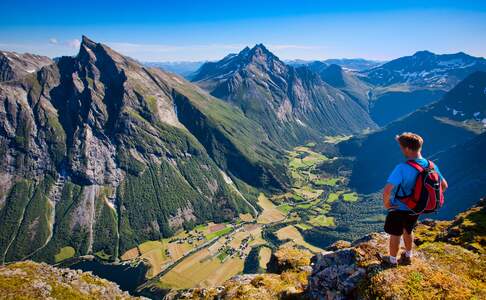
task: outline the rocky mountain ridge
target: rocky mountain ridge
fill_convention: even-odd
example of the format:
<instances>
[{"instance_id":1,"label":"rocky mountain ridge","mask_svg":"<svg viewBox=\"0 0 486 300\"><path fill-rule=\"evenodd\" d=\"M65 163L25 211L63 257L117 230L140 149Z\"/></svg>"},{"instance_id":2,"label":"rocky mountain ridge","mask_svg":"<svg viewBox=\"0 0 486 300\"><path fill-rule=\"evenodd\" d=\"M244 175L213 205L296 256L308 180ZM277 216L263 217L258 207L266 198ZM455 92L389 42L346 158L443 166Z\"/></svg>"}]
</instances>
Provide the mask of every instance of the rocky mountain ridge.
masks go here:
<instances>
[{"instance_id":1,"label":"rocky mountain ridge","mask_svg":"<svg viewBox=\"0 0 486 300\"><path fill-rule=\"evenodd\" d=\"M22 54L14 52L4 51L0 51L0 82L19 79L26 75L30 73L34 73L42 67L53 63L53 60L45 56L41 56L28 53L24 53Z\"/></svg>"},{"instance_id":2,"label":"rocky mountain ridge","mask_svg":"<svg viewBox=\"0 0 486 300\"><path fill-rule=\"evenodd\" d=\"M461 52L453 54L435 54L429 51L419 51L411 56L407 56L396 59L374 68L359 73L365 81L378 86L385 86L395 84L406 84L423 87L449 90L468 75L477 71L482 71L486 70L486 59L479 57L474 57Z\"/></svg>"},{"instance_id":3,"label":"rocky mountain ridge","mask_svg":"<svg viewBox=\"0 0 486 300\"><path fill-rule=\"evenodd\" d=\"M242 109L247 117L261 124L271 138L283 145L294 145L318 138L324 135L357 133L367 129L377 128L366 112L347 95L324 82L317 73L304 66L295 68L287 65L260 43L251 49L247 47L237 54L231 54L220 61L207 63L202 66L191 80L217 97L223 99Z\"/></svg>"},{"instance_id":4,"label":"rocky mountain ridge","mask_svg":"<svg viewBox=\"0 0 486 300\"><path fill-rule=\"evenodd\" d=\"M288 180L282 166L280 149L273 144L261 127L244 116L241 110L213 97L178 76L155 69L149 69L101 44L83 37L78 56L65 57L19 79L0 83L0 178L2 183L0 191L0 255L2 262L29 258L55 263L55 255L63 249L74 249L74 255L95 254L114 260L124 251L146 240L170 236L176 230L209 220L214 221L230 220L242 212L255 212L255 199L248 184L271 189L282 189Z\"/></svg>"}]
</instances>

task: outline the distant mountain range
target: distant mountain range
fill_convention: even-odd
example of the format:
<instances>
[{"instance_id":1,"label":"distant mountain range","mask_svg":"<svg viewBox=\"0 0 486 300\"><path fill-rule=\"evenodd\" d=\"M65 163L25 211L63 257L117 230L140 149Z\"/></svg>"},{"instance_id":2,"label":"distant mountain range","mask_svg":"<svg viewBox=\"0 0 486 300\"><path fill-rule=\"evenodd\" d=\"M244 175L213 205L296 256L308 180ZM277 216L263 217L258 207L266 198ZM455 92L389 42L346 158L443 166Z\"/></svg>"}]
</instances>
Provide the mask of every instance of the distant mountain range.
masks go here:
<instances>
[{"instance_id":1,"label":"distant mountain range","mask_svg":"<svg viewBox=\"0 0 486 300\"><path fill-rule=\"evenodd\" d=\"M206 61L168 61L166 62L146 62L142 63L146 66L158 68L174 73L178 74L189 79ZM332 64L336 64L348 69L358 71L369 69L377 66L385 62L383 62L361 59L346 59L328 59L320 62L324 63L328 65ZM314 61L310 61L295 59L297 60L284 60L285 63L292 66L299 66L306 65Z\"/></svg>"},{"instance_id":2,"label":"distant mountain range","mask_svg":"<svg viewBox=\"0 0 486 300\"><path fill-rule=\"evenodd\" d=\"M278 141L283 145L295 145L316 139L325 134L330 135L356 133L366 129L373 129L377 127L362 107L361 107L346 94L324 82L317 73L305 66L299 67L288 66L261 44L258 44L251 49L247 47L237 54L231 54L217 62L209 62L203 65L192 77L192 81L216 97L223 99L241 108L247 117L262 125L272 140Z\"/></svg>"},{"instance_id":3,"label":"distant mountain range","mask_svg":"<svg viewBox=\"0 0 486 300\"><path fill-rule=\"evenodd\" d=\"M298 60L300 59L292 60L286 60L285 62L290 65L297 66L308 65L316 62L324 64L329 66L334 64L346 69L356 71L360 71L370 69L378 66L386 62L380 61L370 60L359 58L350 59L346 58L340 59L329 59L318 61L320 60Z\"/></svg>"},{"instance_id":4,"label":"distant mountain range","mask_svg":"<svg viewBox=\"0 0 486 300\"><path fill-rule=\"evenodd\" d=\"M206 61L175 61L173 62L144 62L143 64L148 67L152 67L161 69L170 72L180 75L187 78L201 67Z\"/></svg>"},{"instance_id":5,"label":"distant mountain range","mask_svg":"<svg viewBox=\"0 0 486 300\"><path fill-rule=\"evenodd\" d=\"M479 57L473 57L462 52L453 54L443 54L439 55L428 51L418 51L414 55L399 58L381 65L359 73L364 80L376 86L387 86L405 84L412 86L429 88L430 89L438 89L449 90L467 76L476 71L486 70L486 59Z\"/></svg>"}]
</instances>

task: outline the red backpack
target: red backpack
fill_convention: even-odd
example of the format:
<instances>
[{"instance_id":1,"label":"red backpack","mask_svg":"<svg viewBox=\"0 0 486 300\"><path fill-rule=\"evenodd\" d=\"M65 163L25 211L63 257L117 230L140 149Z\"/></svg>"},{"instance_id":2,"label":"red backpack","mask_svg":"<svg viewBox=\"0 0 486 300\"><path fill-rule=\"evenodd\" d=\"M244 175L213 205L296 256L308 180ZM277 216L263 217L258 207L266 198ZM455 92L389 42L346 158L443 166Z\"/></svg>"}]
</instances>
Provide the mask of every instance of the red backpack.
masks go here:
<instances>
[{"instance_id":1,"label":"red backpack","mask_svg":"<svg viewBox=\"0 0 486 300\"><path fill-rule=\"evenodd\" d=\"M411 210L416 214L432 213L443 207L444 199L440 176L435 169L435 165L432 161L428 161L428 167L424 168L414 160L410 160L406 163L418 171L418 174L411 194L406 196L398 196L400 185L397 189L397 193L395 197L406 205Z\"/></svg>"}]
</instances>

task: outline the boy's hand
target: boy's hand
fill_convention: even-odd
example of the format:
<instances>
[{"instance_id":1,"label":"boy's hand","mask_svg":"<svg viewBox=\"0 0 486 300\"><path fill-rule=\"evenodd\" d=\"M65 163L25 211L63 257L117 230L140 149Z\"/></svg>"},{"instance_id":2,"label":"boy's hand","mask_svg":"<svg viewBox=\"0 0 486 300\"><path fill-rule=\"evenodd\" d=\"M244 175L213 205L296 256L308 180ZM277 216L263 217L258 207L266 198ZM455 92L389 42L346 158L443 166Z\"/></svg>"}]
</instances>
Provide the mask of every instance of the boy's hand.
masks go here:
<instances>
[{"instance_id":1,"label":"boy's hand","mask_svg":"<svg viewBox=\"0 0 486 300\"><path fill-rule=\"evenodd\" d=\"M383 199L384 207L388 210L398 208L397 206L392 206L391 203L390 199L391 193L394 187L395 186L389 183L384 187L383 195Z\"/></svg>"},{"instance_id":2,"label":"boy's hand","mask_svg":"<svg viewBox=\"0 0 486 300\"><path fill-rule=\"evenodd\" d=\"M395 205L391 205L391 204L389 201L384 203L384 207L388 210L395 209L399 207Z\"/></svg>"}]
</instances>

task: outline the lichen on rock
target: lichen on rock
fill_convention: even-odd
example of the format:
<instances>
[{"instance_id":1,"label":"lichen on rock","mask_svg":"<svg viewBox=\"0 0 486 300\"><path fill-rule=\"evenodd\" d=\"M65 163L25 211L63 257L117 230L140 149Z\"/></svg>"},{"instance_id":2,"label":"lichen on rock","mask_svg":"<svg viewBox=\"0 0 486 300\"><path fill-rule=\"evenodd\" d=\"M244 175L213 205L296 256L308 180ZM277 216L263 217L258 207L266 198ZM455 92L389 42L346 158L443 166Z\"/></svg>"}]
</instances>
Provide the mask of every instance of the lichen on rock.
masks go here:
<instances>
[{"instance_id":1,"label":"lichen on rock","mask_svg":"<svg viewBox=\"0 0 486 300\"><path fill-rule=\"evenodd\" d=\"M121 290L116 284L101 278L95 276L88 272L82 272L79 270L75 270L53 267L44 263L37 263L30 261L24 261L0 266L0 299L91 299L138 299Z\"/></svg>"}]
</instances>

